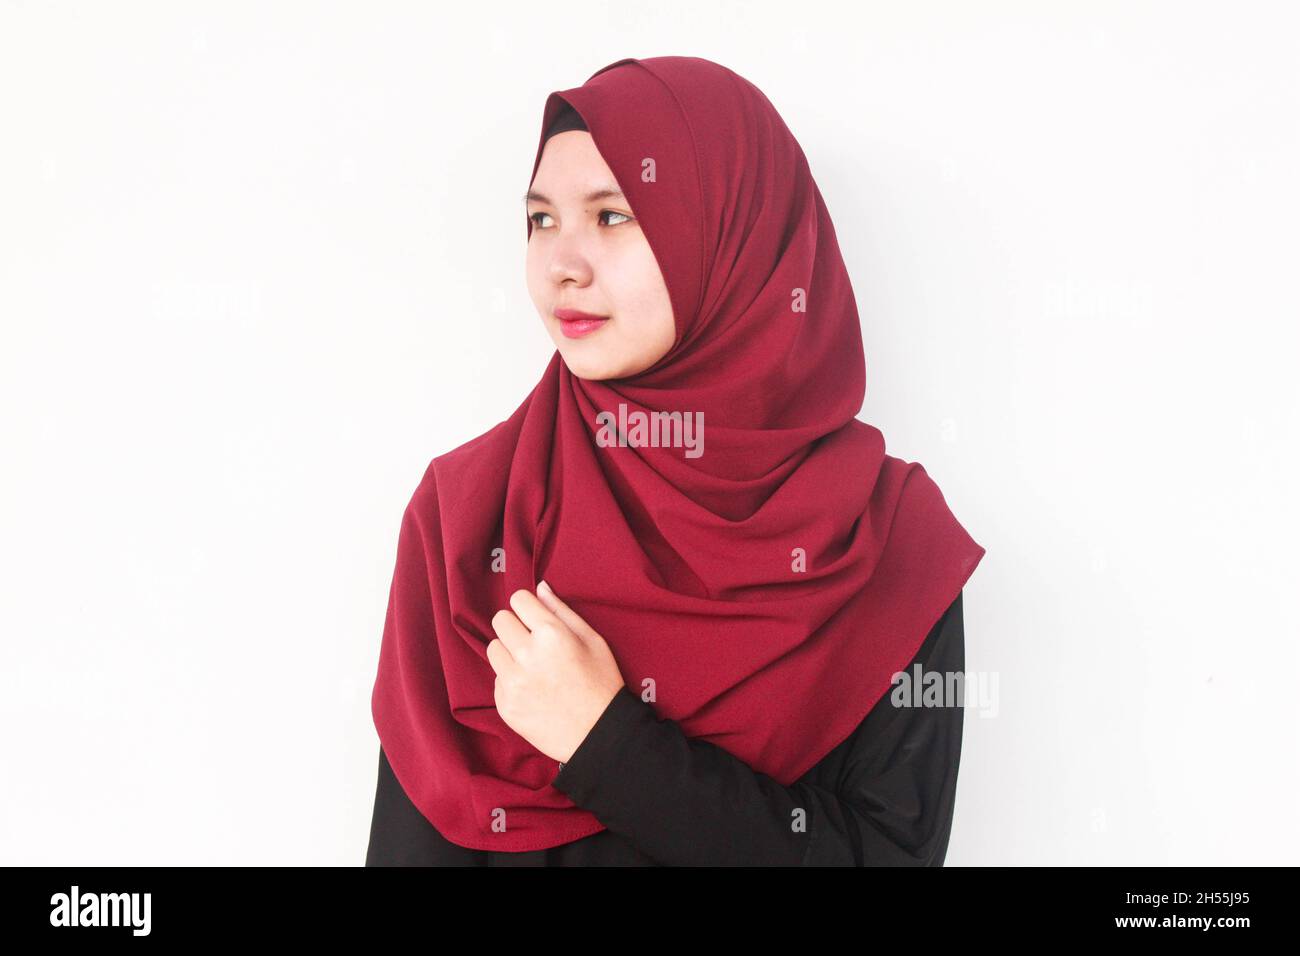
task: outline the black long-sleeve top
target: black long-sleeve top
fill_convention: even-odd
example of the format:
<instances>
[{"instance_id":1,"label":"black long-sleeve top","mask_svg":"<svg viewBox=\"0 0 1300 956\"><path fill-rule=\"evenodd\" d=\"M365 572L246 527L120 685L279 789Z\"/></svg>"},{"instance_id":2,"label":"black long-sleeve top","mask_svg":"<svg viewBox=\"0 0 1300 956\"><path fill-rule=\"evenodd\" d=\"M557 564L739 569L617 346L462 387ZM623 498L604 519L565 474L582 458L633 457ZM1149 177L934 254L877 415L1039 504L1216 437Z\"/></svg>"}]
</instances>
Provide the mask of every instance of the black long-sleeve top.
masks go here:
<instances>
[{"instance_id":1,"label":"black long-sleeve top","mask_svg":"<svg viewBox=\"0 0 1300 956\"><path fill-rule=\"evenodd\" d=\"M852 734L789 787L754 769L719 746L687 737L675 721L664 719L626 687L618 693L551 783L579 806L592 812L607 829L558 847L524 852L467 849L446 840L416 808L399 784L382 749L366 866L623 866L628 865L941 866L946 855L954 809L964 712L960 702L947 701L945 706L896 706L887 691ZM907 671L964 672L964 625L960 593L928 635Z\"/></svg>"}]
</instances>

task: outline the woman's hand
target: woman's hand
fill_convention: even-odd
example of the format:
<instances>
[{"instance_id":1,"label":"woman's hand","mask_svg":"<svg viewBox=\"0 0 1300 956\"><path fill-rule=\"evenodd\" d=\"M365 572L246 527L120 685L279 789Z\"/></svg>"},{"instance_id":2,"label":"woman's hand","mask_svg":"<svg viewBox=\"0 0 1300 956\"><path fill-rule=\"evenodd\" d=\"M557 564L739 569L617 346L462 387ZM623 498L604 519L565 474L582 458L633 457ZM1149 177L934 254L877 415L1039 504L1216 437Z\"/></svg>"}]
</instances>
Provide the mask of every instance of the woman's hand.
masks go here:
<instances>
[{"instance_id":1,"label":"woman's hand","mask_svg":"<svg viewBox=\"0 0 1300 956\"><path fill-rule=\"evenodd\" d=\"M491 619L492 626L498 637L487 644L487 657L497 676L494 690L496 706L504 722L545 755L560 762L567 762L625 682L605 640L541 581L535 595L523 588L510 595L512 612L503 608Z\"/></svg>"}]
</instances>

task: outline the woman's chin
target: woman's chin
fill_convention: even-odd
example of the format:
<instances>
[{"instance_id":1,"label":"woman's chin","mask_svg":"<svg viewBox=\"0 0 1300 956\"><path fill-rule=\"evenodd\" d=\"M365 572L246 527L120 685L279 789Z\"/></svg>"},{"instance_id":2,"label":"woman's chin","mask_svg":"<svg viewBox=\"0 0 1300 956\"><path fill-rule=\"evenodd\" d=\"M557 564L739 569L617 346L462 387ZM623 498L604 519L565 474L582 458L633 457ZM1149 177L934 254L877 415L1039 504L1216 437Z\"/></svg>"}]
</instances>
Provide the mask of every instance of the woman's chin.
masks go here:
<instances>
[{"instance_id":1,"label":"woman's chin","mask_svg":"<svg viewBox=\"0 0 1300 956\"><path fill-rule=\"evenodd\" d=\"M571 362L566 359L566 364L573 375L584 380L602 380L613 377L615 373L608 368L584 362Z\"/></svg>"},{"instance_id":2,"label":"woman's chin","mask_svg":"<svg viewBox=\"0 0 1300 956\"><path fill-rule=\"evenodd\" d=\"M566 339L555 343L557 348L570 372L579 378L596 380L611 377L617 372L616 363L600 354L600 350L584 346L574 341Z\"/></svg>"}]
</instances>

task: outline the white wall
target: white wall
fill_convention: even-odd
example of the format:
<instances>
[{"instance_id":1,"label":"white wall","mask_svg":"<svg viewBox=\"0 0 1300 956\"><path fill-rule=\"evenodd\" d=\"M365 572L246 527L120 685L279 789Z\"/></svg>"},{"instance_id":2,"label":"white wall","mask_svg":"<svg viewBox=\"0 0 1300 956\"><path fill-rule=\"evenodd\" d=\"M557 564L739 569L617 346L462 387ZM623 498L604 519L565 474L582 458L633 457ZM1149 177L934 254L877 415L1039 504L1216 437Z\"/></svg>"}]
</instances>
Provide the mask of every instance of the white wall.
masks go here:
<instances>
[{"instance_id":1,"label":"white wall","mask_svg":"<svg viewBox=\"0 0 1300 956\"><path fill-rule=\"evenodd\" d=\"M401 512L429 459L496 424L519 404L553 351L523 286L523 203L545 96L624 56L703 55L758 83L802 142L833 217L863 314L869 389L861 417L884 430L891 454L923 462L988 556L966 589L967 667L999 676L999 716L968 715L950 863L1291 863L1300 847L1292 806L1300 775L1291 679L1297 668L1296 280L1300 150L1294 14L1283 4L658 3L652 4L276 5L3 3L0 7L0 639L0 759L5 769L0 862L36 864L361 863L365 852L379 747L368 709Z\"/></svg>"}]
</instances>

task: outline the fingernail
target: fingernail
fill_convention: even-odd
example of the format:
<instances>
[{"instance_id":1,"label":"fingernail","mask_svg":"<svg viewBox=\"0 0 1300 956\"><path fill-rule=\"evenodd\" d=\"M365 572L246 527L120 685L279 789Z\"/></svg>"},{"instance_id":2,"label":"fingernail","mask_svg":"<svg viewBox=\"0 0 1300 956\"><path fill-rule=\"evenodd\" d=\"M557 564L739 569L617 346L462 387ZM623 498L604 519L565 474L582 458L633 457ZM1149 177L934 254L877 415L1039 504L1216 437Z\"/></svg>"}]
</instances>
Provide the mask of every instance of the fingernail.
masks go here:
<instances>
[{"instance_id":1,"label":"fingernail","mask_svg":"<svg viewBox=\"0 0 1300 956\"><path fill-rule=\"evenodd\" d=\"M548 583L544 579L538 582L538 590L542 590L544 589L548 592L553 593Z\"/></svg>"}]
</instances>

